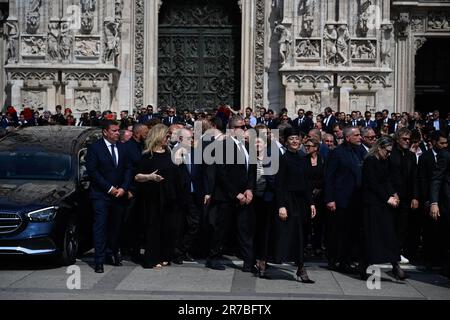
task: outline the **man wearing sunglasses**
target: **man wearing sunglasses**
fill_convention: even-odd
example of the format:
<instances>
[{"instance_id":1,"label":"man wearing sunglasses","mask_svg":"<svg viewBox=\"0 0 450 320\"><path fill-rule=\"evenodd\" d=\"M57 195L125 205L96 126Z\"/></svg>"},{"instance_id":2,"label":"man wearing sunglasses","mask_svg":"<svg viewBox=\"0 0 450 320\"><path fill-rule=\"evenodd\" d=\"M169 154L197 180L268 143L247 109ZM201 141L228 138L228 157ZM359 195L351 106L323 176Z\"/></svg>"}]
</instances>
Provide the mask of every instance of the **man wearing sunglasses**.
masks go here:
<instances>
[{"instance_id":1,"label":"man wearing sunglasses","mask_svg":"<svg viewBox=\"0 0 450 320\"><path fill-rule=\"evenodd\" d=\"M361 130L361 134L362 138L361 149L360 147L363 156L365 156L375 143L376 141L376 135L374 130L370 127L363 127Z\"/></svg>"},{"instance_id":2,"label":"man wearing sunglasses","mask_svg":"<svg viewBox=\"0 0 450 320\"><path fill-rule=\"evenodd\" d=\"M409 263L409 260L405 258L405 251L413 252L413 248L408 248L409 243L407 243L408 235L409 215L413 214L412 210L416 210L419 205L418 200L417 169L417 163L415 154L410 151L411 131L406 128L400 128L395 134L394 138L395 142L389 161L389 166L391 178L391 183L400 200L400 204L395 210L396 228L397 234L402 252L401 259L401 263Z\"/></svg>"}]
</instances>

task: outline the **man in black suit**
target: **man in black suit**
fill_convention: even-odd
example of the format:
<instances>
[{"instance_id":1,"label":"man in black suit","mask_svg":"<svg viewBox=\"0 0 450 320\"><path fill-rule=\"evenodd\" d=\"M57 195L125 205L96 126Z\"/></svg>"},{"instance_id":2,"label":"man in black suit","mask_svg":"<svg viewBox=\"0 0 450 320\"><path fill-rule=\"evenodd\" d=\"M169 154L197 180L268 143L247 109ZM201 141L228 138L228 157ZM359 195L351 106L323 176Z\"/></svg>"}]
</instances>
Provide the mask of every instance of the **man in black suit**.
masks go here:
<instances>
[{"instance_id":1,"label":"man in black suit","mask_svg":"<svg viewBox=\"0 0 450 320\"><path fill-rule=\"evenodd\" d=\"M361 130L362 143L361 144L360 149L363 157L365 157L370 149L372 148L376 141L376 135L375 130L370 127L363 127Z\"/></svg>"},{"instance_id":2,"label":"man in black suit","mask_svg":"<svg viewBox=\"0 0 450 320\"><path fill-rule=\"evenodd\" d=\"M383 124L388 124L388 132L389 134L393 134L395 131L395 120L389 118L389 111L386 109L385 108L382 112L382 118L377 121L377 129L379 130L382 128Z\"/></svg>"},{"instance_id":3,"label":"man in black suit","mask_svg":"<svg viewBox=\"0 0 450 320\"><path fill-rule=\"evenodd\" d=\"M420 221L423 226L423 243L425 264L429 270L432 266L439 261L443 252L442 249L442 241L440 241L440 237L439 223L431 218L429 214L430 208L430 187L433 174L437 167L437 160L440 153L448 147L448 140L446 134L439 132L430 137L432 148L421 155L418 164L418 178L419 200L423 214Z\"/></svg>"},{"instance_id":4,"label":"man in black suit","mask_svg":"<svg viewBox=\"0 0 450 320\"><path fill-rule=\"evenodd\" d=\"M225 234L228 230L233 218L237 219L237 225L238 239L244 264L243 269L244 272L251 272L254 262L253 250L254 222L254 213L251 206L253 199L253 192L256 182L256 165L250 162L249 152L246 147L244 139L245 122L240 116L233 116L230 122L230 135L220 142L223 152L223 158L219 159L217 152L214 173L214 184L210 186L212 190L211 203L208 214L208 218L212 236L210 242L210 248L208 257L206 262L206 266L213 269L224 270L225 268L217 259L220 255ZM213 179L208 178L209 182Z\"/></svg>"},{"instance_id":5,"label":"man in black suit","mask_svg":"<svg viewBox=\"0 0 450 320\"><path fill-rule=\"evenodd\" d=\"M351 126L356 127L363 127L364 125L363 121L360 121L359 117L358 119L358 113L356 111L352 111L351 114Z\"/></svg>"},{"instance_id":6,"label":"man in black suit","mask_svg":"<svg viewBox=\"0 0 450 320\"><path fill-rule=\"evenodd\" d=\"M323 120L323 127L326 133L333 134L332 127L333 129L333 124L337 121L333 114L333 110L329 107L328 107L324 109L325 114L325 118Z\"/></svg>"},{"instance_id":7,"label":"man in black suit","mask_svg":"<svg viewBox=\"0 0 450 320\"><path fill-rule=\"evenodd\" d=\"M167 126L170 127L170 126L181 122L181 120L176 114L175 108L171 107L169 107L168 110L168 116L165 118L163 118L162 123Z\"/></svg>"},{"instance_id":8,"label":"man in black suit","mask_svg":"<svg viewBox=\"0 0 450 320\"><path fill-rule=\"evenodd\" d=\"M370 127L371 129L376 130L376 127L377 125L375 121L371 120L372 115L370 111L366 111L365 114L362 127Z\"/></svg>"},{"instance_id":9,"label":"man in black suit","mask_svg":"<svg viewBox=\"0 0 450 320\"><path fill-rule=\"evenodd\" d=\"M430 190L430 197L431 209L430 214L434 220L438 221L439 219L442 226L442 231L446 238L443 242L446 250L445 264L443 270L444 275L450 278L450 210L450 154L447 150L443 150L438 157L437 167L432 176Z\"/></svg>"},{"instance_id":10,"label":"man in black suit","mask_svg":"<svg viewBox=\"0 0 450 320\"><path fill-rule=\"evenodd\" d=\"M104 273L103 265L106 257L107 244L112 254L112 265L121 266L119 250L119 243L121 227L126 209L128 199L132 196L129 192L133 174L131 162L127 154L127 150L124 145L119 143L119 123L111 120L104 120L102 127L103 138L91 145L88 149L86 160L87 172L91 180L90 189L90 196L94 210L94 217L93 234L95 250L95 273Z\"/></svg>"},{"instance_id":11,"label":"man in black suit","mask_svg":"<svg viewBox=\"0 0 450 320\"><path fill-rule=\"evenodd\" d=\"M433 113L432 119L427 123L427 127L436 131L440 131L445 133L445 134L449 133L447 131L447 124L445 120L441 119L440 118L440 114L438 110L435 110Z\"/></svg>"},{"instance_id":12,"label":"man in black suit","mask_svg":"<svg viewBox=\"0 0 450 320\"><path fill-rule=\"evenodd\" d=\"M360 131L358 127L346 127L344 130L344 143L333 150L330 155L327 164L325 172L325 177L324 200L327 207L330 212L327 244L329 264L331 268L336 268L339 263L339 270L343 272L350 272L350 264L358 258L358 249L355 244L360 242L360 234L359 229L361 225L360 217L361 205L361 190L362 168L363 159L360 151L361 137Z\"/></svg>"},{"instance_id":13,"label":"man in black suit","mask_svg":"<svg viewBox=\"0 0 450 320\"><path fill-rule=\"evenodd\" d=\"M411 131L406 128L401 128L396 132L394 137L395 143L389 159L390 181L400 200L400 204L395 210L396 227L397 235L400 244L402 263L408 262L404 255L405 250L414 258L415 249L407 243L408 238L409 216L414 213L410 210L417 210L419 205L418 198L417 175L417 164L416 155L410 151L410 147Z\"/></svg>"},{"instance_id":14,"label":"man in black suit","mask_svg":"<svg viewBox=\"0 0 450 320\"><path fill-rule=\"evenodd\" d=\"M308 117L306 117L304 109L299 109L298 112L298 116L293 122L293 126L298 128L300 132L306 133L310 131L310 130L314 128L314 124L312 120Z\"/></svg>"}]
</instances>

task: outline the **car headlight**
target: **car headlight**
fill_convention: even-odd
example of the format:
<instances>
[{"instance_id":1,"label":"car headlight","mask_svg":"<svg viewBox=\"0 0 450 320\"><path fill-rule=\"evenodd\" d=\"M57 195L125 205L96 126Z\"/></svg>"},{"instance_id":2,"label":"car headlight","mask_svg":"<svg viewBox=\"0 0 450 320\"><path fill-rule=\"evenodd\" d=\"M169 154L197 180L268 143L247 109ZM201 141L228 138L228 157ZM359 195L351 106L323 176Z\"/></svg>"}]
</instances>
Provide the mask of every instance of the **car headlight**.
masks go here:
<instances>
[{"instance_id":1,"label":"car headlight","mask_svg":"<svg viewBox=\"0 0 450 320\"><path fill-rule=\"evenodd\" d=\"M39 222L46 222L53 221L56 215L58 207L48 207L50 208L46 208L34 211L27 213L28 218L32 221Z\"/></svg>"}]
</instances>

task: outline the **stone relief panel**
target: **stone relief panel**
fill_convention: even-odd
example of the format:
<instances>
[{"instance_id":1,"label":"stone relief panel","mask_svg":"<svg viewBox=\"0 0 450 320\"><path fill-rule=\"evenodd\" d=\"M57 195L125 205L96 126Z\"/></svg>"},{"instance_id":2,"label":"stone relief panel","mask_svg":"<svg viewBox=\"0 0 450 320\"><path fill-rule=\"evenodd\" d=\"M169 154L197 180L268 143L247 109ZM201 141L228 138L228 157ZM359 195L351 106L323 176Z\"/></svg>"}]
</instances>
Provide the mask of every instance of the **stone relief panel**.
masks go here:
<instances>
[{"instance_id":1,"label":"stone relief panel","mask_svg":"<svg viewBox=\"0 0 450 320\"><path fill-rule=\"evenodd\" d=\"M425 17L426 16L417 14L411 16L411 28L412 32L425 32Z\"/></svg>"},{"instance_id":2,"label":"stone relief panel","mask_svg":"<svg viewBox=\"0 0 450 320\"><path fill-rule=\"evenodd\" d=\"M303 109L306 111L313 111L315 115L321 112L321 96L320 92L296 92L295 97L295 113L296 115L299 109Z\"/></svg>"},{"instance_id":3,"label":"stone relief panel","mask_svg":"<svg viewBox=\"0 0 450 320\"><path fill-rule=\"evenodd\" d=\"M101 111L101 91L83 90L75 90L75 112L81 112L79 113L88 112L91 110Z\"/></svg>"},{"instance_id":4,"label":"stone relief panel","mask_svg":"<svg viewBox=\"0 0 450 320\"><path fill-rule=\"evenodd\" d=\"M350 35L347 26L343 24L339 25L328 24L325 26L324 37L324 51L325 63L329 65L341 65L345 66L348 65L349 57L349 47Z\"/></svg>"},{"instance_id":5,"label":"stone relief panel","mask_svg":"<svg viewBox=\"0 0 450 320\"><path fill-rule=\"evenodd\" d=\"M46 104L47 100L47 92L43 90L22 90L21 93L22 102L24 107L28 107L32 108L36 110L46 110L47 108Z\"/></svg>"},{"instance_id":6,"label":"stone relief panel","mask_svg":"<svg viewBox=\"0 0 450 320\"><path fill-rule=\"evenodd\" d=\"M376 40L352 40L351 43L351 55L352 61L358 62L359 61L375 61L377 56L376 51Z\"/></svg>"},{"instance_id":7,"label":"stone relief panel","mask_svg":"<svg viewBox=\"0 0 450 320\"><path fill-rule=\"evenodd\" d=\"M75 37L75 49L74 54L76 58L81 59L85 58L87 59L91 58L92 59L99 59L101 52L101 42L100 37Z\"/></svg>"},{"instance_id":8,"label":"stone relief panel","mask_svg":"<svg viewBox=\"0 0 450 320\"><path fill-rule=\"evenodd\" d=\"M312 39L298 39L296 40L295 51L295 57L297 61L312 60L320 60L321 56L321 40L319 39L314 40Z\"/></svg>"},{"instance_id":9,"label":"stone relief panel","mask_svg":"<svg viewBox=\"0 0 450 320\"><path fill-rule=\"evenodd\" d=\"M135 76L134 93L134 104L137 109L143 106L143 99L144 77L144 19L145 15L144 0L136 0L135 3L135 68L134 72Z\"/></svg>"},{"instance_id":10,"label":"stone relief panel","mask_svg":"<svg viewBox=\"0 0 450 320\"><path fill-rule=\"evenodd\" d=\"M450 13L448 12L444 12L440 13L431 13L428 15L427 22L427 31L430 32L436 32L443 31L447 32L450 31Z\"/></svg>"},{"instance_id":11,"label":"stone relief panel","mask_svg":"<svg viewBox=\"0 0 450 320\"><path fill-rule=\"evenodd\" d=\"M47 41L46 36L22 36L21 39L21 53L22 57L41 57L45 58L45 57L47 53Z\"/></svg>"},{"instance_id":12,"label":"stone relief panel","mask_svg":"<svg viewBox=\"0 0 450 320\"><path fill-rule=\"evenodd\" d=\"M376 111L375 102L375 93L350 93L349 102L350 100L350 111L360 111L363 115L365 111L369 111L373 113L373 115Z\"/></svg>"},{"instance_id":13,"label":"stone relief panel","mask_svg":"<svg viewBox=\"0 0 450 320\"><path fill-rule=\"evenodd\" d=\"M265 68L264 64L265 52L265 0L256 0L256 14L255 37L255 98L254 102L255 106L264 104L264 80Z\"/></svg>"}]
</instances>

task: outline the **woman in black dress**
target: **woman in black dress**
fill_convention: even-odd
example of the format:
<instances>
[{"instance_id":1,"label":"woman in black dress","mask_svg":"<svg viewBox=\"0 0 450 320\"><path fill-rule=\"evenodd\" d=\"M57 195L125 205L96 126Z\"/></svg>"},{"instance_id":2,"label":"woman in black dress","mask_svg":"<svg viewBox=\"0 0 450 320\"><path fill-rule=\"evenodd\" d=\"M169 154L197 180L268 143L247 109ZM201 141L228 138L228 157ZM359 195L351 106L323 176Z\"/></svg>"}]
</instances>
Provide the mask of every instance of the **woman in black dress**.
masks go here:
<instances>
[{"instance_id":1,"label":"woman in black dress","mask_svg":"<svg viewBox=\"0 0 450 320\"><path fill-rule=\"evenodd\" d=\"M278 216L281 223L277 223L278 228L277 233L278 237L275 252L277 262L287 261L290 252L295 249L294 257L298 268L296 273L298 281L305 283L314 283L314 281L310 280L304 266L304 231L303 229L307 215L315 216L316 210L312 198L312 192L311 183L307 175L307 158L299 153L301 142L298 129L294 128L286 128L284 134L287 151L281 158L279 170L276 179L276 193L278 212Z\"/></svg>"},{"instance_id":2,"label":"woman in black dress","mask_svg":"<svg viewBox=\"0 0 450 320\"><path fill-rule=\"evenodd\" d=\"M401 280L405 278L405 274L398 264L400 260L400 246L395 231L394 214L392 208L399 206L399 199L389 181L389 168L387 159L389 158L393 145L393 140L388 136L382 136L369 151L363 165L363 177L362 181L363 195L363 229L365 246L365 250L360 270L360 275L363 280L367 280L367 267L372 264L391 263L393 267L393 273L395 277Z\"/></svg>"},{"instance_id":3,"label":"woman in black dress","mask_svg":"<svg viewBox=\"0 0 450 320\"><path fill-rule=\"evenodd\" d=\"M169 265L173 257L177 237L180 215L179 206L182 202L184 192L183 188L184 184L180 167L173 163L170 150L168 148L168 142L170 138L167 127L162 124L158 124L151 129L146 140L146 148L136 174L135 180L139 183L141 197L139 199L141 211L144 216L144 230L145 235L144 246L145 250L143 268L158 268Z\"/></svg>"}]
</instances>

